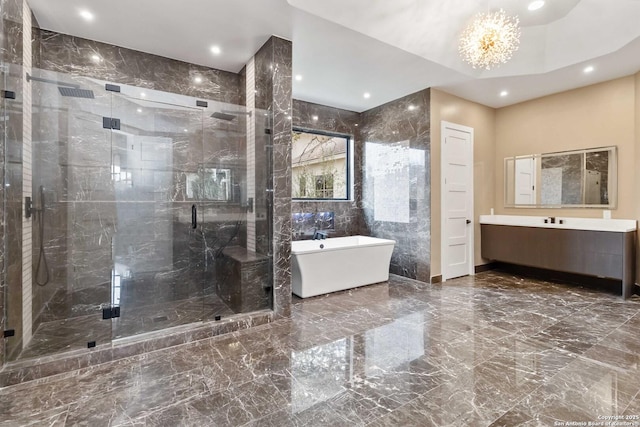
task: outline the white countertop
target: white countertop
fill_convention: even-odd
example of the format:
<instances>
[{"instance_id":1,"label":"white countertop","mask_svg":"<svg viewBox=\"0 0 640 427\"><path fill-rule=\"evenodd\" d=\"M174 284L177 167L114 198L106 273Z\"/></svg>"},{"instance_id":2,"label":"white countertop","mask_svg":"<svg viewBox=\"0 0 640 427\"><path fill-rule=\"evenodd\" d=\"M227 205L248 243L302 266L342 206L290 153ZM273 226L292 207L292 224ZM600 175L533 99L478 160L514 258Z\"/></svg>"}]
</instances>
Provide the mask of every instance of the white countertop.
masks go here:
<instances>
[{"instance_id":1,"label":"white countertop","mask_svg":"<svg viewBox=\"0 0 640 427\"><path fill-rule=\"evenodd\" d=\"M561 217L555 217L555 223L545 223L544 220L550 217L536 216L502 215L480 215L479 220L480 224L519 226L544 228L567 229L597 231L620 232L628 232L637 230L637 220L617 219L583 218ZM562 220L562 225L559 221Z\"/></svg>"}]
</instances>

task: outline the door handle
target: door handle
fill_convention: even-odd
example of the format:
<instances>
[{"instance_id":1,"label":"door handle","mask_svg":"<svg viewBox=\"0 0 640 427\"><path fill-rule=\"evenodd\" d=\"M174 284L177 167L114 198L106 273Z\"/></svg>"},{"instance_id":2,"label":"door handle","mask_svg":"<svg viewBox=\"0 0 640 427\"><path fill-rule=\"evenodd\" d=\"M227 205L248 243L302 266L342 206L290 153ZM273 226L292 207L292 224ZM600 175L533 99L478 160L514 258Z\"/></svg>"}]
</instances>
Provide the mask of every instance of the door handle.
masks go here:
<instances>
[{"instance_id":1,"label":"door handle","mask_svg":"<svg viewBox=\"0 0 640 427\"><path fill-rule=\"evenodd\" d=\"M467 219L466 222L466 224L470 224L471 222L471 220Z\"/></svg>"},{"instance_id":2,"label":"door handle","mask_svg":"<svg viewBox=\"0 0 640 427\"><path fill-rule=\"evenodd\" d=\"M192 229L196 229L197 227L197 208L195 204L193 205L192 206Z\"/></svg>"}]
</instances>

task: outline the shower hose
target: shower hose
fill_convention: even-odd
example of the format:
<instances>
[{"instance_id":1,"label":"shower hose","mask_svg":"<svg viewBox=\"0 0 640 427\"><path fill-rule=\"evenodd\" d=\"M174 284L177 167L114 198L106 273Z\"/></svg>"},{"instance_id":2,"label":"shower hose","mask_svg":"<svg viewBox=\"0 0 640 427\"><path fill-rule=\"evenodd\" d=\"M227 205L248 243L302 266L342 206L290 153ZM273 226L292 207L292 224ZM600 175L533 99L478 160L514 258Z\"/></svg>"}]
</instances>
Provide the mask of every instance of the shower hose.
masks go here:
<instances>
[{"instance_id":1,"label":"shower hose","mask_svg":"<svg viewBox=\"0 0 640 427\"><path fill-rule=\"evenodd\" d=\"M45 211L45 206L44 189L42 185L39 188L40 203L38 228L39 250L38 260L37 264L35 277L36 283L40 286L45 286L49 282L50 278L44 245L44 233ZM42 267L44 270L44 281L40 282L41 271Z\"/></svg>"}]
</instances>

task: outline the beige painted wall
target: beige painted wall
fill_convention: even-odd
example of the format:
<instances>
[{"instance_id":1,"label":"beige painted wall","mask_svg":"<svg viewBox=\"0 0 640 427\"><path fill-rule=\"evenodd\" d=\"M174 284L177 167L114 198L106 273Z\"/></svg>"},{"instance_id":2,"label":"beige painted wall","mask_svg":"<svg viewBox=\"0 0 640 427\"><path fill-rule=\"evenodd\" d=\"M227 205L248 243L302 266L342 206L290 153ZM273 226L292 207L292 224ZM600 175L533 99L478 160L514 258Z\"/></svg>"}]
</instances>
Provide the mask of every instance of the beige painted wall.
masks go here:
<instances>
[{"instance_id":1,"label":"beige painted wall","mask_svg":"<svg viewBox=\"0 0 640 427\"><path fill-rule=\"evenodd\" d=\"M633 189L635 189L634 193L630 196L635 202L635 216L632 218L640 219L640 196L638 192L640 189L640 71L635 76L635 158L635 176ZM636 244L636 273L635 282L640 284L640 235L639 240Z\"/></svg>"},{"instance_id":2,"label":"beige painted wall","mask_svg":"<svg viewBox=\"0 0 640 427\"><path fill-rule=\"evenodd\" d=\"M635 114L636 138L635 144L636 148L635 159L636 169L635 167L636 174L634 182L634 186L636 189L640 189L640 73L635 74L635 83L636 89L635 93L636 97ZM640 218L640 198L638 193L633 194L633 199L635 202L636 217ZM636 277L636 282L638 281L638 277Z\"/></svg>"},{"instance_id":3,"label":"beige painted wall","mask_svg":"<svg viewBox=\"0 0 640 427\"><path fill-rule=\"evenodd\" d=\"M431 172L432 234L431 253L432 278L441 274L440 177L440 122L444 120L474 128L474 211L475 265L486 263L480 256L480 235L477 216L490 213L492 206L496 214L591 217L602 217L602 209L548 209L504 208L504 158L509 156L616 145L618 149L618 205L612 212L612 218L640 219L640 195L636 192L640 187L640 73L630 76L544 97L495 110L437 90L431 91ZM636 283L640 278L640 249L638 252Z\"/></svg>"},{"instance_id":4,"label":"beige painted wall","mask_svg":"<svg viewBox=\"0 0 640 427\"><path fill-rule=\"evenodd\" d=\"M617 208L612 211L612 218L640 220L640 198L637 193L640 186L640 73L630 76L537 99L497 110L496 121L496 165L501 165L504 157L545 152L616 145L618 149L618 193ZM496 169L496 213L522 215L602 217L602 209L544 209L504 208L504 175L502 166ZM636 284L640 277L640 251L637 251L636 274Z\"/></svg>"},{"instance_id":5,"label":"beige painted wall","mask_svg":"<svg viewBox=\"0 0 640 427\"><path fill-rule=\"evenodd\" d=\"M635 75L618 79L529 101L496 110L495 197L496 214L558 216L602 217L602 209L550 209L504 208L504 176L503 159L509 156L618 145L618 207L612 211L612 218L637 218L634 186L636 164L635 135L635 106L636 100Z\"/></svg>"},{"instance_id":6,"label":"beige painted wall","mask_svg":"<svg viewBox=\"0 0 640 427\"><path fill-rule=\"evenodd\" d=\"M431 93L431 252L431 277L441 275L441 211L440 207L441 189L440 171L441 167L441 120L474 128L474 212L475 266L484 263L480 256L480 228L478 222L479 215L488 214L494 205L496 184L495 129L496 110L492 108L457 97L432 88Z\"/></svg>"}]
</instances>

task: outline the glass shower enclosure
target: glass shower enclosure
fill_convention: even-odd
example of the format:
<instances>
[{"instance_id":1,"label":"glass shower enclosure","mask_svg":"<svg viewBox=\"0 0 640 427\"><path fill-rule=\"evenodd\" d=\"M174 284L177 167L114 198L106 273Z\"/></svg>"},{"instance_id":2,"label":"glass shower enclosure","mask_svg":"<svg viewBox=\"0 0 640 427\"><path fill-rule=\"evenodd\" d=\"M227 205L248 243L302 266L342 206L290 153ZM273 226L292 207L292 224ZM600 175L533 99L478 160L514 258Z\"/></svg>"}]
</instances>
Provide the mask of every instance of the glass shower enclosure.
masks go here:
<instances>
[{"instance_id":1,"label":"glass shower enclosure","mask_svg":"<svg viewBox=\"0 0 640 427\"><path fill-rule=\"evenodd\" d=\"M30 216L26 226L16 228L6 245L21 239L23 253L31 253L32 274L6 278L5 311L7 326L19 332L7 342L5 360L24 360L77 349L110 344L117 340L196 322L215 321L232 315L272 308L272 297L271 210L269 173L254 173L270 170L270 113L240 106L42 70L33 69L26 76L31 88L31 114L31 148L21 150L21 173L5 174L5 185L18 186L31 181L31 192L5 194L6 202L24 203L24 212L11 220L23 222L22 215ZM16 150L23 140L7 141L7 151Z\"/></svg>"}]
</instances>

